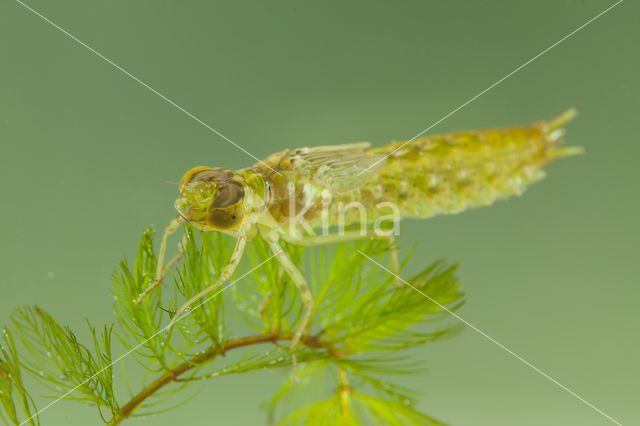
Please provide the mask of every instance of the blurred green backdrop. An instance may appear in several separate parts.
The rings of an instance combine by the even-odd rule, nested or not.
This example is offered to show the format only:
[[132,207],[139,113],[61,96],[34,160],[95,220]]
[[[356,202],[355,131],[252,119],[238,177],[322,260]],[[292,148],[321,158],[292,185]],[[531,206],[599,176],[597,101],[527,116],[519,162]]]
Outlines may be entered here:
[[[376,145],[411,137],[613,3],[606,1],[502,1],[322,2],[274,2],[60,1],[28,0],[29,5],[260,158],[284,148],[368,140]],[[638,257],[638,120],[639,94],[638,3],[626,1],[433,129],[432,133],[527,123],[552,116],[574,105],[581,114],[568,128],[568,143],[585,146],[588,154],[551,165],[548,178],[521,197],[457,216],[403,222],[403,248],[418,244],[409,270],[413,271],[439,257],[459,262],[467,303],[459,314],[624,424],[639,424],[640,368]],[[190,166],[203,165],[241,168],[255,161],[134,81],[14,1],[0,1],[0,188],[2,192],[0,263],[0,323],[16,305],[38,303],[75,329],[84,330],[84,316],[98,324],[111,321],[110,273],[120,257],[133,254],[141,228],[151,223],[160,229],[172,216],[177,181]],[[604,425],[613,423],[467,327],[460,336],[414,351],[430,368],[429,374],[402,378],[404,384],[423,391],[419,409],[454,425]],[[194,402],[159,417],[128,421],[137,425],[203,424],[244,425],[265,423],[262,404],[284,376],[266,372],[209,381]],[[43,425],[97,425],[96,411],[63,401],[42,414]]]

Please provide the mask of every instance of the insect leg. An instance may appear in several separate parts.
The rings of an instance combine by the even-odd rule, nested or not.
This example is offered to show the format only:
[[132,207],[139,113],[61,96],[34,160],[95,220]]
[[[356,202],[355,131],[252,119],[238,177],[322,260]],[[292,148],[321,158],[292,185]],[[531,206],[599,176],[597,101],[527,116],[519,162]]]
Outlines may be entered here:
[[201,298],[217,289],[228,280],[235,271],[241,260],[246,246],[247,237],[244,235],[240,235],[237,239],[236,244],[232,253],[229,261],[222,270],[218,278],[212,285],[208,286],[180,306],[174,314],[167,328],[167,331],[176,322],[189,307]]
[[389,248],[390,263],[391,269],[394,275],[394,283],[396,287],[403,287],[402,281],[398,278],[400,266],[398,256],[398,249],[395,238],[392,233],[380,233],[373,230],[368,230],[364,233],[359,230],[354,230],[338,234],[334,234],[315,236],[311,236],[296,240],[292,240],[291,243],[306,246],[314,246],[321,245],[372,238],[386,240],[388,244]]
[[183,248],[186,243],[183,239],[179,252],[169,263],[165,268],[164,263],[169,236],[177,230],[184,220],[179,216],[171,221],[167,226],[163,235],[158,253],[157,268],[154,282],[150,285],[141,293],[136,301],[136,304],[140,304],[146,295],[161,283],[167,271],[169,270],[179,261],[183,254]]
[[399,279],[400,267],[398,255],[398,248],[396,240],[392,233],[389,233],[386,237],[388,242],[391,271],[393,272],[394,276],[394,284],[397,289],[401,287],[405,284]]
[[166,265],[160,277],[161,282],[167,272],[173,268],[182,258],[184,255],[185,250],[188,243],[187,235],[184,235],[179,245],[179,249],[177,253]]
[[294,349],[297,345],[302,335],[306,331],[313,313],[314,302],[312,293],[304,277],[300,271],[291,260],[289,257],[276,242],[270,242],[270,246],[276,257],[295,285],[300,293],[305,309],[302,319],[295,332],[289,348]]
[[291,358],[292,360],[293,375],[291,381],[293,384],[297,384],[299,381],[299,371],[298,367],[297,358],[295,354],[292,354]]

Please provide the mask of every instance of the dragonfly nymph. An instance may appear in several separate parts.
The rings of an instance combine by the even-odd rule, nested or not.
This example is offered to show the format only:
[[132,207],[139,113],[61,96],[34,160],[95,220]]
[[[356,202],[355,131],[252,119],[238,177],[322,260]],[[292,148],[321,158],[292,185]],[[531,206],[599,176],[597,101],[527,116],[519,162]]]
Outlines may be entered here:
[[[486,206],[497,200],[520,194],[530,185],[544,177],[543,167],[552,160],[581,153],[582,148],[561,146],[564,124],[576,115],[575,110],[571,109],[556,118],[522,127],[461,132],[424,137],[407,142],[400,141],[376,149],[364,142],[332,146],[308,147],[283,151],[272,155],[252,167],[235,171],[222,168],[197,167],[185,173],[179,185],[180,194],[174,204],[180,215],[167,226],[160,248],[156,281],[140,296],[140,300],[161,281],[167,269],[164,264],[168,236],[185,220],[203,232],[214,231],[224,232],[236,238],[236,244],[229,261],[214,283],[178,308],[172,320],[172,324],[194,303],[219,287],[230,278],[242,259],[246,243],[259,233],[267,241],[277,260],[299,290],[305,307],[305,312],[291,342],[291,347],[295,347],[308,326],[314,305],[312,294],[303,275],[279,245],[281,239],[289,243],[311,246],[365,238],[381,238],[389,241],[391,269],[397,271],[398,263],[392,233],[370,228],[373,223],[392,213],[399,218],[426,218],[434,215],[458,213],[468,208]],[[315,229],[357,224],[361,224],[361,229],[319,235]],[[356,204],[361,208],[344,208]]]

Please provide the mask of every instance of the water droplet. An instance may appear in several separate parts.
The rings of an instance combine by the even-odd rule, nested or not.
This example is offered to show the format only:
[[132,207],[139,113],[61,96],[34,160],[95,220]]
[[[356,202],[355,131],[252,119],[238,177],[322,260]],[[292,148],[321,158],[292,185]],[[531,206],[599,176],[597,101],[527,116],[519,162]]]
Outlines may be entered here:
[[55,273],[51,271],[47,273],[48,278],[50,279],[54,278],[55,274]]

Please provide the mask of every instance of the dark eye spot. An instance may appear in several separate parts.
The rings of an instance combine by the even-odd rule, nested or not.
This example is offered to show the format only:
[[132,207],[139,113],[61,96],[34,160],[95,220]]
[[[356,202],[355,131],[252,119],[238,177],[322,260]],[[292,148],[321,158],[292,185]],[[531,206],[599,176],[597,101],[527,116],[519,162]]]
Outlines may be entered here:
[[237,206],[233,206],[229,208],[215,208],[211,210],[208,214],[207,219],[207,223],[217,229],[229,229],[234,227],[238,225],[242,217],[241,207]]
[[231,206],[235,204],[242,199],[244,194],[244,190],[241,184],[237,182],[233,181],[226,181],[220,189],[220,191],[213,203],[212,206],[216,208],[222,208]]

